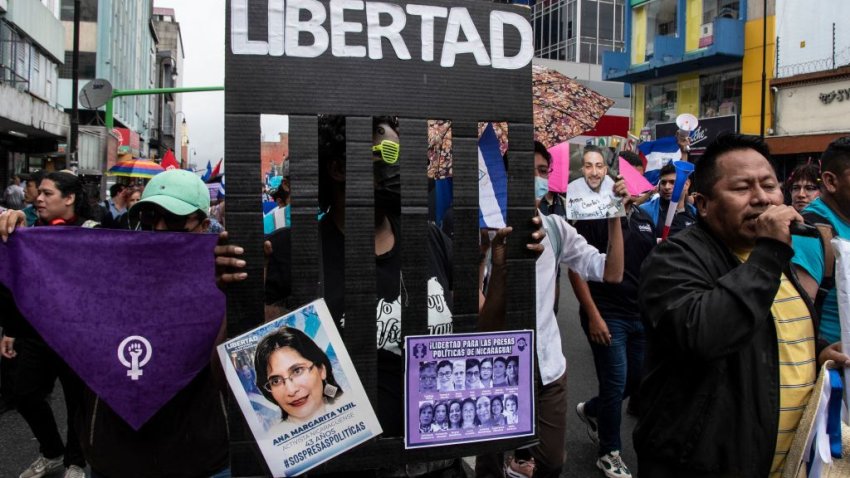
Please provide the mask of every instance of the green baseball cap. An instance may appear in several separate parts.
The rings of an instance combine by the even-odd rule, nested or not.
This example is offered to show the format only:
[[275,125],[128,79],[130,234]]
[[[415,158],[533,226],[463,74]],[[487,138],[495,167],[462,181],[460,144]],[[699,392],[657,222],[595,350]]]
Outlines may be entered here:
[[204,182],[194,172],[176,169],[166,171],[158,174],[152,178],[145,188],[142,197],[130,210],[131,217],[138,214],[139,209],[143,204],[150,203],[160,206],[172,214],[183,216],[199,211],[208,216],[210,205],[209,191]]

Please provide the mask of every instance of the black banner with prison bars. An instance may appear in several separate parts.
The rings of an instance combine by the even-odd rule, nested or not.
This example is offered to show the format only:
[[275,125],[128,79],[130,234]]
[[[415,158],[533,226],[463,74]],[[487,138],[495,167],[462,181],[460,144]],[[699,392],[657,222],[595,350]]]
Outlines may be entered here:
[[[320,269],[319,231],[316,218],[319,188],[318,113],[346,116],[345,317],[343,339],[373,405],[377,394],[374,192],[372,161],[372,115],[398,115],[400,137],[402,270],[407,300],[402,302],[402,335],[427,334],[427,273],[428,183],[427,175],[428,119],[452,120],[454,235],[452,265],[454,332],[476,331],[478,316],[479,230],[478,215],[478,122],[507,121],[511,159],[508,171],[508,223],[515,229],[508,243],[507,328],[535,328],[535,258],[524,248],[532,231],[530,219],[534,214],[530,31],[528,9],[485,1],[369,2],[230,0],[227,4],[225,126],[228,189],[226,223],[232,243],[244,246],[249,278],[228,288],[228,337],[257,326],[263,319],[263,230],[261,210],[260,117],[264,114],[289,114],[289,151],[291,194],[292,304],[297,306],[317,298]],[[505,450],[530,444],[527,438],[404,451],[402,437],[376,439],[322,466],[319,471],[359,470]],[[234,476],[267,475],[267,469],[237,406],[230,406],[231,468]],[[405,56],[399,38],[409,53]]]

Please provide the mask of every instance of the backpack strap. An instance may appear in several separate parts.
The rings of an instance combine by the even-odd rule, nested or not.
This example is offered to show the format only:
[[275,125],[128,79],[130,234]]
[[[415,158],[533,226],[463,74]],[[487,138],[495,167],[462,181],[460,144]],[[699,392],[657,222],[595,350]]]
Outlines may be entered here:
[[835,255],[834,250],[831,244],[831,240],[835,237],[835,231],[830,221],[826,218],[818,214],[811,212],[807,212],[802,215],[805,221],[813,225],[819,230],[824,260],[824,267],[822,279],[819,285],[817,296],[815,298],[815,307],[819,314],[822,310],[822,306],[829,292],[835,288],[835,279],[834,275],[835,261]]

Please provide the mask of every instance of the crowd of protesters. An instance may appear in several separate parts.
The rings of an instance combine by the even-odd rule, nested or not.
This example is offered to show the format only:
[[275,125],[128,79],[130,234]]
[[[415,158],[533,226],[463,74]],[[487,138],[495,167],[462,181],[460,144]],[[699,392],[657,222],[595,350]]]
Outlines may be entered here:
[[[581,400],[575,410],[597,448],[596,467],[608,478],[631,477],[630,465],[645,477],[765,477],[782,475],[797,427],[809,401],[820,366],[826,362],[850,367],[850,358],[841,351],[834,260],[829,238],[850,238],[850,136],[831,143],[818,163],[797,167],[784,184],[779,181],[766,144],[757,137],[729,134],[719,137],[697,158],[688,157],[687,140],[679,138],[683,160],[696,163],[678,205],[671,201],[676,168],[664,165],[656,189],[637,196],[630,195],[621,177],[612,177],[613,193],[622,201],[626,217],[567,222],[563,197],[546,187],[552,159],[543,145],[536,143],[533,169],[528,165],[528,182],[534,181],[539,212],[532,237],[516,238],[536,253],[537,444],[529,449],[477,456],[475,474],[480,477],[558,477],[567,458],[566,441],[568,371],[557,320],[557,300],[561,269],[567,274],[580,306],[578,318],[592,353],[598,384],[597,390],[571,390]],[[15,406],[38,441],[40,455],[19,477],[36,478],[63,471],[66,477],[84,477],[87,465],[93,477],[160,476],[191,477],[230,477],[228,424],[221,381],[211,363],[139,430],[132,429],[88,388],[16,310],[13,296],[0,286],[3,336],[0,346],[0,407]],[[221,234],[214,256],[220,288],[246,278],[242,247],[227,244],[227,232],[222,232],[223,206],[211,208],[208,188],[194,172],[175,170],[157,174],[144,188],[113,185],[105,202],[90,198],[81,179],[69,171],[16,174],[2,196],[6,210],[0,213],[0,239],[7,241],[19,228],[62,226]],[[378,388],[376,410],[386,437],[402,436],[404,362],[401,332],[401,243],[420,239],[428,257],[429,289],[445,307],[428,309],[429,331],[452,333],[452,239],[445,229],[431,223],[426,238],[402,238],[398,121],[392,117],[375,117],[372,130],[375,198],[374,253],[376,263],[379,334],[376,341]],[[320,116],[319,133],[321,294],[340,329],[345,323],[344,278],[346,141],[344,117]],[[494,394],[469,405],[445,400],[420,405],[419,428],[424,432],[512,418],[517,397]],[[266,318],[274,318],[298,306],[290,301],[292,239],[285,226],[267,236],[265,282]],[[481,290],[479,329],[498,330],[503,319],[506,284],[505,243],[510,227],[482,236],[482,246],[491,248],[486,290]],[[498,377],[496,360],[461,364],[433,363],[422,374],[422,388],[444,391],[461,387],[484,388]],[[456,477],[465,475],[459,458],[377,471],[377,476]],[[587,170],[612,163],[616,153],[641,172],[644,165],[635,153],[609,151],[585,146],[581,159]],[[633,435],[638,464],[623,463],[621,416],[627,398],[628,412],[639,418]],[[68,410],[67,434],[63,439],[46,398],[59,378]],[[791,224],[806,222],[817,226],[820,237],[791,236]],[[660,240],[668,208],[677,208],[669,239]],[[289,205],[288,187],[272,194],[281,209]],[[587,175],[587,187],[597,190],[608,183]]]

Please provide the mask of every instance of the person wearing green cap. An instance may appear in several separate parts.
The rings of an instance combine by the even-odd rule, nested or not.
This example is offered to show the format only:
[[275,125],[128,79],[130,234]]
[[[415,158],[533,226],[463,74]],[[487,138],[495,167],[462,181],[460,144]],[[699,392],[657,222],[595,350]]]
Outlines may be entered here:
[[180,231],[187,232],[205,232],[209,225],[209,216],[210,202],[208,189],[202,180],[193,172],[182,170],[169,170],[154,177],[145,188],[142,198],[128,211],[131,229]]
[[[135,431],[124,423],[120,417],[101,403],[98,407],[99,398],[90,390],[85,390],[82,423],[89,425],[79,432],[83,449],[93,471],[92,476],[105,477],[130,476],[159,476],[166,471],[172,476],[217,476],[228,469],[229,440],[222,392],[210,366],[206,368],[147,422],[142,429]],[[170,170],[157,175],[148,183],[140,200],[128,210],[130,228],[137,230],[181,232],[207,232],[210,224],[209,214],[210,202],[208,189],[202,180],[192,172],[183,170]],[[228,269],[239,271],[246,263],[236,257],[242,253],[241,247],[224,245],[228,234],[224,232],[219,235],[220,245],[216,247],[217,283],[221,284],[242,280],[247,276],[244,272],[224,272]],[[223,327],[219,338],[225,337]]]

